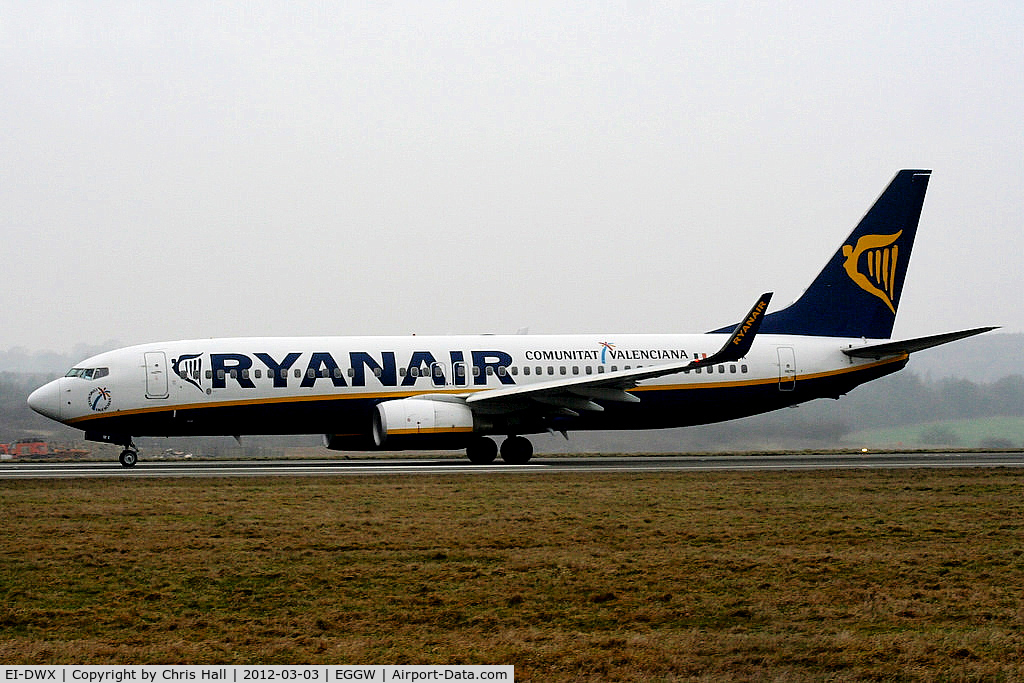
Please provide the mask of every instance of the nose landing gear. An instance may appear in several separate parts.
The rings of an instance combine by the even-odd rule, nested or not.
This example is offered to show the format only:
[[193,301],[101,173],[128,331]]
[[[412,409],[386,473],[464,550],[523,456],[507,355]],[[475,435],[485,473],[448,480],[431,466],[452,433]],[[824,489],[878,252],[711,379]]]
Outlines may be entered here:
[[119,457],[119,461],[123,467],[133,467],[137,464],[139,457],[139,449],[135,444],[132,437],[124,434],[110,434],[102,432],[85,431],[85,440],[118,445],[124,448]]

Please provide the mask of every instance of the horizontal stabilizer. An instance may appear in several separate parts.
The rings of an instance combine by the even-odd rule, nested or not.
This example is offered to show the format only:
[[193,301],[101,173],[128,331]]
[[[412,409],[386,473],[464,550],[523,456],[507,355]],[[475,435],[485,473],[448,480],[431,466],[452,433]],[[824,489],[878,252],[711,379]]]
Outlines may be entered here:
[[999,328],[996,326],[992,326],[947,333],[901,341],[890,342],[842,349],[843,353],[851,357],[877,359],[891,355],[908,354],[948,343],[990,331]]

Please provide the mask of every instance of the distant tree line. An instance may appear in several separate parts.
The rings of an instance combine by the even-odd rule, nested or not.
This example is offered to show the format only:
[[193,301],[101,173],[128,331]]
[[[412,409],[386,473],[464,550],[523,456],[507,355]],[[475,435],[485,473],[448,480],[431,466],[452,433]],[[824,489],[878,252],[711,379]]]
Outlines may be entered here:
[[943,420],[952,420],[999,416],[1024,417],[1024,376],[1018,375],[1007,376],[990,383],[975,383],[965,379],[946,378],[928,382],[915,374],[904,371],[856,389],[841,401],[847,403],[846,411],[856,422],[855,429],[896,426]]
[[44,435],[59,434],[61,439],[74,438],[75,430],[57,424],[37,414],[29,408],[26,402],[28,396],[32,391],[51,379],[51,375],[0,372],[0,442],[7,443],[18,439]]

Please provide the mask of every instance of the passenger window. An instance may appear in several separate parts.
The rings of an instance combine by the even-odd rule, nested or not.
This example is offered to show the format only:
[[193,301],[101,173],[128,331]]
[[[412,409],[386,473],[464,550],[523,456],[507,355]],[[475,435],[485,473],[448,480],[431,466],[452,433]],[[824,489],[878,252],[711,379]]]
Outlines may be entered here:
[[481,374],[481,370],[479,366],[473,366],[473,376],[478,378]]
[[225,379],[225,372],[222,368],[217,371],[217,378],[221,380]]
[[347,370],[347,376],[351,378],[355,376],[355,372],[354,368],[350,367]]
[[552,366],[548,366],[548,375],[554,375],[554,367]]
[[540,365],[535,368],[535,374],[539,376],[543,374],[543,369]]
[[737,372],[737,368],[736,365],[730,365],[730,372],[731,374],[735,374]]
[[243,369],[241,374],[243,379],[249,379],[249,370],[247,369]]
[[573,375],[578,375],[580,374],[580,370],[579,366],[573,366],[572,371],[573,371]]
[[741,373],[746,373],[748,372],[748,368],[746,364],[744,364],[740,366]]
[[514,375],[518,375],[518,369],[516,366],[512,366],[510,369],[511,374]]
[[523,370],[524,377],[530,375],[530,368],[529,366],[525,366]]
[[488,376],[492,376],[494,374],[494,370],[493,366],[487,366],[486,369],[486,373]]
[[209,369],[205,371],[205,375],[206,379],[212,379],[213,375],[213,371]]
[[592,374],[592,370],[591,366],[586,366],[585,369],[585,374],[589,375]]
[[615,372],[618,370],[617,366],[613,365],[612,367],[611,365],[611,372]]
[[406,367],[405,369],[404,367],[399,369],[399,376],[404,377],[406,376],[407,372]]
[[502,377],[506,376],[507,374],[507,368],[504,366],[499,366],[497,369],[497,374]]
[[375,376],[379,378],[382,374],[382,369],[378,367],[373,370]]
[[567,370],[565,366],[560,366],[560,373],[561,375],[565,375],[567,374]]
[[294,377],[297,378],[301,378],[302,376],[302,372],[300,369],[296,368],[294,371]]

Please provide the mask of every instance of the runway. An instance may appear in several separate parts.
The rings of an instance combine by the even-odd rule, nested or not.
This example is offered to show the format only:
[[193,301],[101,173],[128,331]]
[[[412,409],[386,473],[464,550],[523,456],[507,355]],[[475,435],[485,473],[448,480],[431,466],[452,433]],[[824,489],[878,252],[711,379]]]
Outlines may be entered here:
[[540,475],[552,473],[609,473],[822,470],[946,468],[1024,468],[1024,452],[994,452],[988,453],[802,454],[798,455],[715,455],[572,457],[537,457],[526,465],[504,465],[500,460],[490,465],[474,465],[462,459],[339,459],[243,461],[192,460],[186,461],[141,461],[135,468],[122,468],[118,462],[89,462],[35,463],[5,461],[0,464],[0,479],[150,478],[167,477],[223,478],[289,476],[472,475],[514,474],[519,475]]

